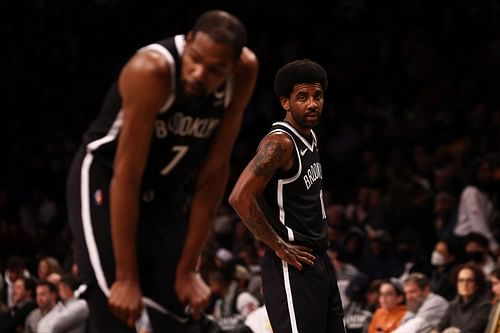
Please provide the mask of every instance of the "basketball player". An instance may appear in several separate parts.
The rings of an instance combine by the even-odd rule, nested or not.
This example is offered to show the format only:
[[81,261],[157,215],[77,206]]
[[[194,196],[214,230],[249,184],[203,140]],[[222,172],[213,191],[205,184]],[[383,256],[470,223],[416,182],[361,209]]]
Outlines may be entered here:
[[187,35],[178,35],[141,48],[126,64],[106,97],[100,114],[87,131],[70,170],[67,187],[69,216],[74,237],[77,263],[81,276],[89,285],[85,296],[89,303],[91,332],[133,332],[134,324],[146,306],[154,332],[183,332],[189,317],[183,310],[189,305],[196,320],[209,298],[210,290],[197,272],[197,260],[206,238],[210,232],[217,207],[223,195],[228,178],[230,155],[241,124],[244,111],[252,95],[258,71],[258,62],[253,52],[246,47],[246,29],[239,19],[226,12],[215,10],[202,14]]
[[327,74],[319,64],[307,59],[288,63],[277,72],[274,85],[275,91],[286,114],[284,120],[274,123],[268,134],[260,142],[255,156],[241,174],[229,198],[230,203],[253,234],[268,246],[262,262],[263,293],[273,332],[280,333],[314,332],[319,333],[331,332],[344,333],[343,312],[334,269],[326,253],[327,245],[327,231],[326,216],[322,196],[322,173],[316,136],[313,129],[319,122],[324,102],[324,92],[327,87]]

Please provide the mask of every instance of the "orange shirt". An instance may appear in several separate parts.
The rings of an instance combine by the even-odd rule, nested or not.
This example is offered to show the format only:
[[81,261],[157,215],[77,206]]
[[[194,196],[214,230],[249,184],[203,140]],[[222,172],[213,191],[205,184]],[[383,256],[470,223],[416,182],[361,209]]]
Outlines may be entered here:
[[388,310],[381,308],[376,310],[368,328],[368,333],[387,333],[391,332],[399,326],[402,318],[403,318],[406,312],[406,305],[399,305],[392,309]]

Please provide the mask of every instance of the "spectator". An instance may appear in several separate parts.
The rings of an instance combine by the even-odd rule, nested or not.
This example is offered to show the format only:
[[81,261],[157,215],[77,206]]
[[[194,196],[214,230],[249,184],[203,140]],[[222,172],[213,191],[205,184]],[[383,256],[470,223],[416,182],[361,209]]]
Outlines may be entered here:
[[11,256],[7,262],[6,268],[4,276],[4,282],[6,286],[4,289],[6,290],[6,304],[8,308],[10,308],[15,305],[13,293],[13,289],[14,282],[19,278],[24,277],[28,277],[30,276],[29,272],[26,267],[25,261],[22,257],[16,256]]
[[489,242],[487,238],[482,234],[475,232],[470,232],[465,238],[465,253],[470,263],[475,265],[481,268],[485,276],[489,277],[491,273],[495,266],[495,262],[489,251]]
[[444,316],[440,321],[433,333],[443,332],[452,328],[456,328],[462,333],[483,332],[487,324],[489,315],[491,308],[491,303],[485,293],[486,280],[482,270],[473,265],[464,265],[459,268],[455,277],[457,292],[457,297],[451,303]]
[[351,279],[345,291],[345,297],[342,301],[344,312],[344,317],[346,332],[349,333],[359,333],[366,332],[372,317],[372,313],[371,308],[366,299],[368,290],[371,286],[370,278],[366,275],[360,272]]
[[39,281],[36,287],[36,301],[38,308],[34,309],[28,316],[26,320],[25,329],[25,333],[40,333],[38,327],[41,322],[43,318],[50,320],[59,309],[59,305],[56,305],[58,295],[57,294],[57,287],[50,282],[46,281]]
[[380,285],[379,302],[380,307],[375,312],[368,328],[368,333],[387,333],[391,332],[400,325],[400,323],[406,312],[406,307],[404,304],[404,291],[398,280],[386,280]]
[[89,310],[86,301],[82,299],[77,299],[74,294],[74,291],[77,287],[76,279],[71,275],[64,275],[61,279],[58,285],[58,292],[62,305],[51,321],[46,323],[46,328],[42,328],[42,321],[39,325],[39,333],[45,332],[54,333],[85,333],[87,328],[87,319],[89,314]]
[[459,261],[460,256],[458,252],[458,246],[456,238],[452,238],[438,241],[435,246],[431,256],[431,263],[433,267],[431,273],[430,282],[431,290],[435,293],[444,297],[449,301],[455,297],[456,293],[456,286],[454,285],[452,280],[454,271],[457,266],[460,262]]
[[447,238],[453,235],[453,231],[455,227],[457,220],[457,209],[456,198],[451,194],[447,192],[439,192],[436,196],[434,200],[434,226],[437,240]]
[[234,269],[229,265],[224,268],[217,269],[210,274],[209,279],[209,283],[213,294],[217,297],[212,314],[216,322],[225,330],[233,329],[242,324],[248,315],[259,306],[258,300],[248,292],[238,288],[238,283],[233,279]]
[[8,312],[0,316],[0,333],[6,333],[19,332],[23,331],[26,319],[30,312],[36,308],[36,304],[33,298],[35,283],[31,278],[20,277],[15,280],[13,288],[13,297],[14,305],[8,309]]
[[497,266],[492,272],[490,277],[491,285],[491,290],[493,297],[492,301],[493,305],[489,315],[487,326],[484,333],[495,333],[499,331],[500,327],[500,266]]
[[432,293],[428,279],[423,273],[412,273],[405,279],[403,287],[406,299],[407,311],[400,326],[392,332],[401,333],[426,333],[431,331],[439,322],[444,315],[449,305],[448,301],[441,296]]
[[[454,231],[458,235],[464,236],[472,232],[478,233],[484,236],[489,242],[489,248],[497,257],[499,253],[499,246],[491,231],[491,223],[493,219],[495,210],[492,196],[493,180],[493,165],[489,160],[483,159],[476,159],[472,165],[468,184],[462,192],[459,205],[458,221]],[[489,276],[490,271],[485,274]]]
[[62,270],[61,266],[59,262],[56,258],[50,256],[46,256],[41,258],[38,262],[38,266],[37,271],[38,280],[47,280],[48,276],[52,273],[57,273],[61,274]]

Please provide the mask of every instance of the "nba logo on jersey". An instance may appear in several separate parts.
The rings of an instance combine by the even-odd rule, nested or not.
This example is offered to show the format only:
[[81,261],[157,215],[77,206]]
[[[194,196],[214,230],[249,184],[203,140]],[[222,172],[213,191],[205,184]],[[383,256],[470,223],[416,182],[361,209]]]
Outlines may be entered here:
[[103,194],[101,189],[98,189],[94,194],[94,201],[97,206],[102,206],[103,202]]

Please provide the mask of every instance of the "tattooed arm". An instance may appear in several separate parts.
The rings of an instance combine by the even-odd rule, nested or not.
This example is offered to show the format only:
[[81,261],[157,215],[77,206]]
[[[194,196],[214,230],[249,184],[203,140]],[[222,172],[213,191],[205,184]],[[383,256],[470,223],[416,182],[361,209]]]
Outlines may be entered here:
[[280,238],[270,225],[257,201],[257,197],[261,195],[263,191],[274,174],[279,170],[288,170],[292,167],[293,163],[294,146],[292,141],[288,135],[281,133],[272,133],[264,138],[261,142],[255,156],[246,167],[239,178],[228,200],[248,228],[253,233],[256,238],[261,240],[276,253],[279,257],[300,270],[303,263],[308,264],[313,264],[314,257],[310,252],[311,250],[303,246],[289,244]]

